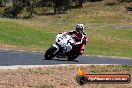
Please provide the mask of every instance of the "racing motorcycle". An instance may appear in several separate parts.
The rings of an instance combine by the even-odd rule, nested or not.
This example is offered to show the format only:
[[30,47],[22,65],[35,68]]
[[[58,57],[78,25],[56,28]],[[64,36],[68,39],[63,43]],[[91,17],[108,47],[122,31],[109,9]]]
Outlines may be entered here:
[[79,52],[80,50],[79,45],[75,45],[75,40],[70,34],[66,33],[60,33],[58,34],[57,34],[55,42],[56,43],[52,45],[46,52],[44,56],[45,58],[45,60],[49,60],[55,57],[60,58],[66,58],[71,61],[75,59],[80,55]]

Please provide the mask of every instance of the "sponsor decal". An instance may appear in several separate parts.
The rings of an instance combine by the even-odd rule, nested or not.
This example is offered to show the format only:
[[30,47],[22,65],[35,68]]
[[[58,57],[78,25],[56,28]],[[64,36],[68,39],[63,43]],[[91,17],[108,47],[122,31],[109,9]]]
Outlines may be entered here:
[[129,74],[87,74],[85,70],[83,69],[85,68],[79,67],[78,72],[79,73],[76,77],[76,82],[81,85],[88,83],[106,83],[110,84],[121,83],[130,83],[131,81],[131,75]]

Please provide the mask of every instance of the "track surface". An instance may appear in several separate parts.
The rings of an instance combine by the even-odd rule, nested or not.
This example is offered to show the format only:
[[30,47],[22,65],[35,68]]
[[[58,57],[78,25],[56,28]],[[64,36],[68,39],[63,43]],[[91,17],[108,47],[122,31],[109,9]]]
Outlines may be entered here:
[[52,60],[41,60],[43,59],[43,55],[45,54],[41,53],[28,52],[22,51],[24,52],[16,51],[10,51],[0,50],[0,66],[5,66],[20,65],[48,65],[63,64],[125,64],[132,65],[132,59],[127,59],[123,58],[125,59],[118,58],[104,57],[88,56],[80,56],[74,61],[67,61],[67,59],[63,58],[55,58]]

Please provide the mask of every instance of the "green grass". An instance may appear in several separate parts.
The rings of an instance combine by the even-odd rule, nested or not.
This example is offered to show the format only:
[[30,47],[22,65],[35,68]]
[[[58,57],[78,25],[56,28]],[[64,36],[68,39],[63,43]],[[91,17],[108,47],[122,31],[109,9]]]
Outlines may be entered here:
[[118,26],[131,26],[131,22],[132,18],[131,14],[124,12],[124,9],[120,9],[120,8],[124,8],[126,6],[126,2],[115,6],[105,6],[101,4],[100,3],[88,3],[84,4],[84,7],[80,9],[72,9],[72,11],[66,14],[43,16],[35,16],[34,18],[25,20],[18,19],[18,20],[14,19],[10,19],[0,18],[0,44],[5,44],[18,46],[19,47],[36,48],[40,49],[42,51],[47,49],[54,43],[56,34],[60,32],[69,31],[74,29],[74,25],[77,23],[84,23],[86,32],[89,36],[89,41],[86,48],[85,53],[85,54],[90,55],[99,55],[112,56],[131,57],[132,59],[132,28],[121,28]]
[[[6,21],[4,22],[0,21],[1,26],[0,27],[0,32],[1,38],[0,42],[2,43],[9,44],[24,46],[32,48],[34,47],[43,48],[41,47],[46,48],[47,48],[47,45],[50,45],[53,41],[55,34],[56,33],[49,32],[51,33],[45,32],[43,31],[35,28],[27,27],[29,26],[24,26],[18,23],[15,23]],[[51,42],[49,42],[50,40]]]

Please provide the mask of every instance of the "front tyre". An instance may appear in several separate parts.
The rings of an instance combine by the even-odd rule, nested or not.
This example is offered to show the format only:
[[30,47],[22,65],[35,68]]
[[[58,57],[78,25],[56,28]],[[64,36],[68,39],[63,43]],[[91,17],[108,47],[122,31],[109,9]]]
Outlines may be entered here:
[[57,49],[53,46],[51,46],[46,52],[44,56],[45,58],[45,60],[49,60],[55,57],[55,53]]

